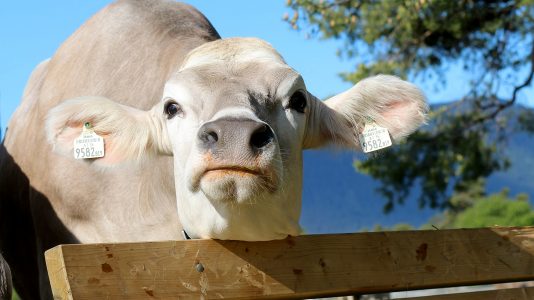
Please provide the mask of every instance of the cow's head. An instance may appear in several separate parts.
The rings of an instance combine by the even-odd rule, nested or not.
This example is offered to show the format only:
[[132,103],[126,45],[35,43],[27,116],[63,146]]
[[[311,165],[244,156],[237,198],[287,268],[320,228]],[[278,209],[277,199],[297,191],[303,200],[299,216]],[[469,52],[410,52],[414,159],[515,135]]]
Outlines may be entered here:
[[358,136],[369,118],[388,130],[393,140],[399,140],[415,130],[425,119],[426,105],[422,93],[413,85],[392,76],[377,76],[361,81],[351,89],[322,102],[309,93],[300,74],[287,65],[279,54],[268,44],[258,39],[230,38],[207,43],[191,51],[178,71],[166,82],[161,101],[147,112],[121,105],[105,98],[85,97],[63,102],[49,113],[47,127],[49,139],[59,150],[70,154],[73,139],[79,135],[84,122],[91,122],[96,132],[105,138],[106,156],[93,162],[103,166],[150,157],[154,155],[173,155],[175,181],[179,217],[186,231],[193,237],[250,240],[269,240],[300,234],[299,220],[301,205],[302,167],[302,150],[332,144],[359,150]]

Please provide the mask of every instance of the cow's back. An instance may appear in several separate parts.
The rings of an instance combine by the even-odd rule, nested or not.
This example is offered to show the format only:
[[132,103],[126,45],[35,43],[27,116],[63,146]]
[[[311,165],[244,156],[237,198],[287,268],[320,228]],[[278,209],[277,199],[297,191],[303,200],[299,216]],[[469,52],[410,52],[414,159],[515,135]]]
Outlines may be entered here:
[[[165,80],[178,68],[185,55],[192,49],[206,42],[219,38],[218,34],[204,16],[188,5],[167,1],[128,0],[111,4],[89,20],[62,45],[53,57],[36,68],[29,81],[21,104],[10,121],[0,159],[0,218],[7,226],[0,227],[0,245],[12,268],[16,287],[18,277],[36,274],[36,263],[43,267],[42,255],[37,257],[37,261],[31,259],[35,252],[41,252],[59,243],[118,241],[144,239],[176,238],[180,225],[175,213],[174,186],[172,175],[172,159],[168,157],[159,158],[148,166],[127,163],[121,166],[104,170],[96,168],[89,163],[56,154],[46,140],[44,127],[46,114],[50,109],[66,99],[88,95],[103,96],[124,104],[147,110],[160,100]],[[18,246],[26,243],[26,249],[10,247],[9,239],[17,239]],[[48,281],[41,272],[41,285]],[[26,262],[18,261],[18,257],[26,259]]]

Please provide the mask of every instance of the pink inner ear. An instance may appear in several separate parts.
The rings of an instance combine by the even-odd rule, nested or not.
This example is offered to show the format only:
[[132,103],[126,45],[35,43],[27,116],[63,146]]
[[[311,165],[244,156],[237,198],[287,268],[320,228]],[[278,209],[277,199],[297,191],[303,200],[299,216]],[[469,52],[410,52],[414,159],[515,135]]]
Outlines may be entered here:
[[109,138],[109,134],[103,134],[97,133],[104,138],[104,157],[96,159],[97,160],[95,162],[99,165],[106,166],[110,166],[118,164],[124,161],[124,157],[114,151],[113,144],[112,140]]
[[56,143],[59,145],[62,150],[72,149],[73,147],[73,141],[81,134],[82,130],[82,125],[77,126],[73,124],[69,124],[68,126],[63,128],[58,134],[57,136]]
[[393,137],[400,133],[407,127],[411,127],[412,124],[407,124],[414,122],[414,116],[418,114],[417,109],[416,103],[408,101],[394,101],[387,104],[383,109],[381,113],[384,120],[387,124],[388,129]]
[[407,108],[406,102],[400,101],[393,101],[395,102],[388,103],[385,107],[383,111],[382,116],[386,119],[395,118],[399,118],[404,115],[405,115],[409,112]]
[[401,122],[405,122],[409,120],[413,115],[417,113],[416,109],[417,107],[414,102],[400,101],[394,101],[396,102],[389,103],[384,110],[382,114],[385,119],[395,119]]
[[[72,151],[73,147],[73,143],[76,138],[80,136],[81,132],[83,131],[83,127],[84,123],[71,121],[67,124],[57,136],[56,142],[62,151]],[[114,165],[123,161],[124,158],[119,155],[113,151],[113,144],[110,137],[110,134],[108,133],[97,132],[98,135],[104,138],[104,144],[105,154],[103,158],[94,159],[96,163],[100,165],[107,166]]]
[[56,143],[63,149],[72,149],[73,142],[75,138],[76,138],[81,134],[84,123],[78,121],[70,120],[65,124],[65,126],[59,129],[57,135],[56,139]]

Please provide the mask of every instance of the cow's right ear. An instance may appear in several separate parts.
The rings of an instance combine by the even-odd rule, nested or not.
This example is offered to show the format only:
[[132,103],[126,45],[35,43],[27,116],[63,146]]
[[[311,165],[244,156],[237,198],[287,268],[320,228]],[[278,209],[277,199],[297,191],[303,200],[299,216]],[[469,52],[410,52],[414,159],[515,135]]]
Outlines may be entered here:
[[172,155],[171,147],[166,134],[165,123],[156,114],[154,110],[146,111],[123,105],[102,97],[81,97],[63,102],[51,110],[47,115],[46,126],[47,137],[56,152],[73,157],[74,140],[82,133],[84,124],[88,122],[96,134],[104,138],[105,157],[90,160],[102,165],[114,165],[126,161],[139,161],[148,156],[157,154]]
[[398,142],[413,132],[425,122],[428,109],[424,95],[421,90],[414,85],[394,76],[386,75],[378,75],[362,80],[350,89],[323,102],[309,94],[310,102],[309,116],[304,143],[304,148],[316,148],[329,144],[333,144],[357,150],[361,150],[359,139],[366,123],[373,123],[388,130],[392,142]]

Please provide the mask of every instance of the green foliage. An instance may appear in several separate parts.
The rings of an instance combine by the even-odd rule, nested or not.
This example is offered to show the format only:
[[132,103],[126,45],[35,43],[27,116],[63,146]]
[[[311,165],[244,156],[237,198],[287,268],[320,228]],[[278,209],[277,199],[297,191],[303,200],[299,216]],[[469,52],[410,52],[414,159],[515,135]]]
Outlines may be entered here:
[[[509,0],[505,1],[425,1],[403,0],[378,1],[370,0],[338,0],[334,1],[312,0],[289,0],[288,4],[295,12],[292,19],[286,18],[295,29],[308,28],[310,35],[318,35],[322,38],[342,39],[346,41],[343,51],[348,57],[365,56],[360,62],[355,72],[349,74],[345,77],[352,81],[358,81],[370,75],[384,72],[404,76],[411,72],[417,72],[441,66],[448,61],[471,56],[484,56],[493,63],[485,67],[494,69],[506,66],[520,66],[524,59],[523,54],[511,45],[502,45],[500,35],[514,35],[518,38],[525,38],[532,33],[533,23],[532,1]],[[504,46],[509,46],[510,53],[502,57]]]
[[[519,194],[512,198],[509,195],[509,191],[505,188],[501,192],[492,194],[487,197],[484,193],[484,181],[480,180],[470,186],[465,188],[462,192],[458,192],[453,195],[450,200],[451,205],[447,209],[431,218],[428,222],[419,228],[425,230],[443,229],[466,228],[475,228],[497,226],[534,226],[534,209],[530,203],[528,195],[524,194]],[[391,228],[376,225],[372,231],[376,231],[415,230],[412,226],[400,222]]]
[[403,231],[412,230],[416,229],[411,225],[406,223],[398,223],[391,229],[394,231]]
[[[402,231],[415,230],[415,229],[412,225],[405,223],[400,223],[396,224],[392,227],[386,227],[379,224],[377,224],[369,231],[373,232],[392,231]],[[362,232],[369,232],[368,228],[363,228],[359,231]]]
[[20,297],[14,289],[13,291],[12,300],[20,300]]
[[[388,1],[361,0],[288,0],[287,4],[293,11],[292,17],[286,16],[287,21],[295,30],[305,30],[308,36],[345,41],[339,53],[355,62],[355,67],[349,72],[340,75],[346,80],[356,82],[367,76],[383,73],[394,74],[404,78],[421,79],[437,78],[443,88],[446,84],[444,75],[451,63],[464,65],[466,81],[470,83],[470,90],[453,104],[435,107],[430,116],[430,124],[393,149],[380,153],[375,159],[354,162],[357,169],[381,180],[382,186],[378,189],[388,200],[384,210],[389,211],[405,200],[415,185],[421,185],[420,206],[451,208],[450,197],[453,193],[460,193],[481,179],[509,166],[509,161],[501,149],[512,128],[534,132],[534,112],[505,116],[504,111],[515,103],[519,92],[532,83],[534,72],[534,0],[485,1],[481,0],[437,1],[394,0]],[[509,126],[512,121],[520,126]]]
[[455,228],[471,228],[495,226],[530,226],[534,225],[534,210],[528,200],[528,195],[524,194],[519,194],[514,198],[510,198],[508,189],[504,189],[500,192],[486,196],[483,192],[484,188],[483,181],[479,181],[462,192],[454,194],[451,200],[451,207],[442,213],[435,216],[430,220],[428,224],[423,225],[422,229],[438,228],[442,229]]
[[[534,212],[531,205],[526,201],[515,199],[509,199],[505,193],[503,194],[495,194],[485,198],[479,199],[472,207],[457,215],[451,226],[455,228],[472,228],[494,226],[530,226],[534,225]],[[523,198],[526,196],[523,194]]]

